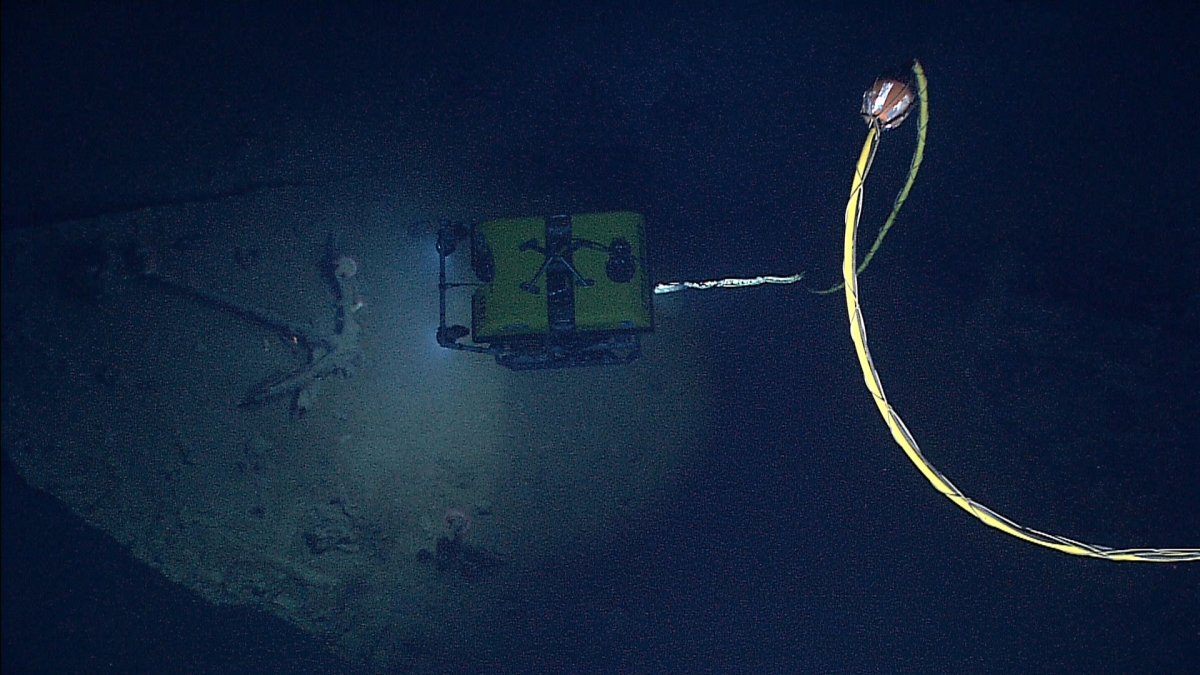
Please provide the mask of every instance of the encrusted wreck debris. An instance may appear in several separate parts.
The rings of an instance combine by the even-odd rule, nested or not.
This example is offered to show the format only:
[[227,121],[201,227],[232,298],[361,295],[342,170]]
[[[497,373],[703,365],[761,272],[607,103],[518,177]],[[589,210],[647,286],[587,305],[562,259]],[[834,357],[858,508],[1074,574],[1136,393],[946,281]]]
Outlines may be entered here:
[[337,254],[331,234],[327,241],[323,265],[324,275],[336,294],[335,327],[331,334],[320,334],[309,328],[287,320],[271,311],[245,304],[201,288],[191,286],[161,276],[156,266],[143,266],[142,276],[190,296],[224,309],[277,332],[284,338],[304,346],[308,354],[307,363],[300,368],[272,378],[253,388],[240,403],[246,406],[259,405],[290,396],[292,413],[301,416],[309,410],[321,382],[333,375],[347,377],[353,374],[361,362],[362,355],[359,343],[362,331],[354,316],[363,304],[357,293],[357,263],[350,257]]

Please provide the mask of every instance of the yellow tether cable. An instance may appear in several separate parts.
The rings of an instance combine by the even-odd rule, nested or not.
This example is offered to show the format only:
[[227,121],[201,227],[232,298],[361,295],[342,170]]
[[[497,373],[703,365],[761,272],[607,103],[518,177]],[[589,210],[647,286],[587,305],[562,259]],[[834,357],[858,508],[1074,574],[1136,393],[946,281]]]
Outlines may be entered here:
[[[1200,549],[1166,549],[1144,548],[1114,549],[1089,544],[1028,528],[1014,522],[966,496],[923,457],[917,443],[898,414],[888,402],[867,345],[867,337],[858,295],[856,261],[856,240],[863,200],[864,183],[878,145],[880,132],[879,123],[871,124],[857,164],[845,213],[845,230],[842,272],[851,334],[866,384],[894,439],[935,489],[985,524],[1025,541],[1071,554],[1117,561],[1175,562],[1186,561],[1200,561]],[[910,169],[909,179],[893,207],[893,211],[870,253],[874,253],[907,195],[923,155],[925,135],[929,117],[926,76],[919,62],[914,62],[913,71],[916,77],[919,106],[918,146]]]

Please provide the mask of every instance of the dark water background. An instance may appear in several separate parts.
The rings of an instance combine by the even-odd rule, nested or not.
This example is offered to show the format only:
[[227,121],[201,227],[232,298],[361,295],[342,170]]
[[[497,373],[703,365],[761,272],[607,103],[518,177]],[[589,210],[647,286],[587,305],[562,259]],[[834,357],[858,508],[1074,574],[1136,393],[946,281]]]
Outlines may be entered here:
[[[842,206],[864,128],[856,118],[860,94],[878,73],[919,56],[930,74],[933,112],[927,161],[899,226],[871,273],[893,360],[923,352],[898,329],[958,313],[1002,282],[1005,295],[1154,327],[1167,351],[1200,350],[1200,185],[1194,162],[1200,151],[1200,20],[1195,9],[1164,3],[843,5],[808,11],[762,3],[616,3],[566,9],[527,4],[331,5],[260,4],[150,10],[146,4],[10,3],[3,4],[3,228],[44,226],[73,218],[350,176],[388,178],[414,170],[406,158],[417,149],[480,191],[576,211],[627,207],[647,214],[659,280],[809,269],[836,274]],[[773,290],[707,300],[721,391],[734,405],[713,415],[719,433],[690,477],[690,496],[653,525],[564,553],[545,578],[547,606],[585,607],[556,642],[512,645],[514,673],[544,653],[569,672],[781,672],[1192,672],[1200,662],[1200,576],[1192,567],[1120,565],[1076,559],[1016,543],[963,516],[927,489],[889,441],[863,390],[848,343],[827,354],[823,335],[845,335],[842,302]],[[356,672],[311,638],[275,619],[250,610],[214,608],[169,583],[20,479],[6,461],[3,472],[3,659],[6,672]],[[1096,541],[1193,545],[1200,541],[1198,442],[1146,450],[1177,455],[1170,486],[1140,471],[1142,458],[1098,456],[1124,479],[1119,494],[1165,494],[1171,511],[1123,515],[1143,527],[1131,532],[1103,521],[1120,503],[1030,525],[1099,534]],[[886,137],[868,210],[885,210],[907,164],[912,128]],[[1182,373],[1182,388],[1157,394],[1195,430],[1196,373]],[[634,639],[611,625],[633,615],[645,633]]]

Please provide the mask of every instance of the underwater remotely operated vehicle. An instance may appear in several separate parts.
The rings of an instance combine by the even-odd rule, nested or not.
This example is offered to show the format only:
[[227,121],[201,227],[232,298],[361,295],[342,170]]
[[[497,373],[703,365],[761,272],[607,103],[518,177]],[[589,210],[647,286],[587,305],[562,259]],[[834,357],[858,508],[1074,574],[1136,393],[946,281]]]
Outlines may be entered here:
[[[643,216],[632,211],[497,219],[473,225],[443,223],[438,232],[440,320],[436,338],[441,347],[491,354],[499,364],[514,370],[527,370],[630,363],[640,356],[640,335],[653,331],[652,288],[645,260],[645,228]],[[471,301],[471,326],[447,323],[447,292],[462,287],[475,288]],[[470,266],[475,282],[447,282],[446,262],[463,241],[469,242]],[[469,336],[472,343],[459,342]]]
[[[690,289],[743,288],[767,284],[793,284],[802,279],[804,274],[653,283],[646,262],[644,216],[631,211],[496,219],[473,225],[444,221],[438,233],[440,320],[436,338],[442,347],[494,355],[497,363],[514,370],[526,370],[625,364],[640,358],[640,336],[654,331],[652,296]],[[475,288],[471,301],[471,326],[447,323],[447,292],[464,287]],[[446,261],[467,240],[474,282],[447,282]],[[471,343],[459,342],[470,336]]]

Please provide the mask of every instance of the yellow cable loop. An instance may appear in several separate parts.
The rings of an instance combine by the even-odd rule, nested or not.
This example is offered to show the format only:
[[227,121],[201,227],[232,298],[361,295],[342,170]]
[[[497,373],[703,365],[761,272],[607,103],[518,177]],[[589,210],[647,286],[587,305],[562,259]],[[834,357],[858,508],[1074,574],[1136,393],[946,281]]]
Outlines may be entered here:
[[878,247],[908,193],[923,155],[925,132],[928,122],[927,80],[919,62],[914,62],[913,70],[918,82],[919,112],[919,140],[907,183],[897,199],[891,215],[862,266],[856,270],[856,239],[862,208],[864,184],[878,145],[880,130],[877,123],[871,125],[858,160],[845,213],[845,229],[842,271],[851,335],[866,384],[895,441],[936,490],[985,524],[1025,541],[1074,555],[1118,561],[1170,562],[1200,561],[1200,549],[1167,549],[1145,548],[1114,549],[1084,543],[1065,537],[1046,533],[1020,525],[966,496],[924,458],[917,443],[898,414],[888,402],[867,345],[867,337],[858,295],[857,275]]

